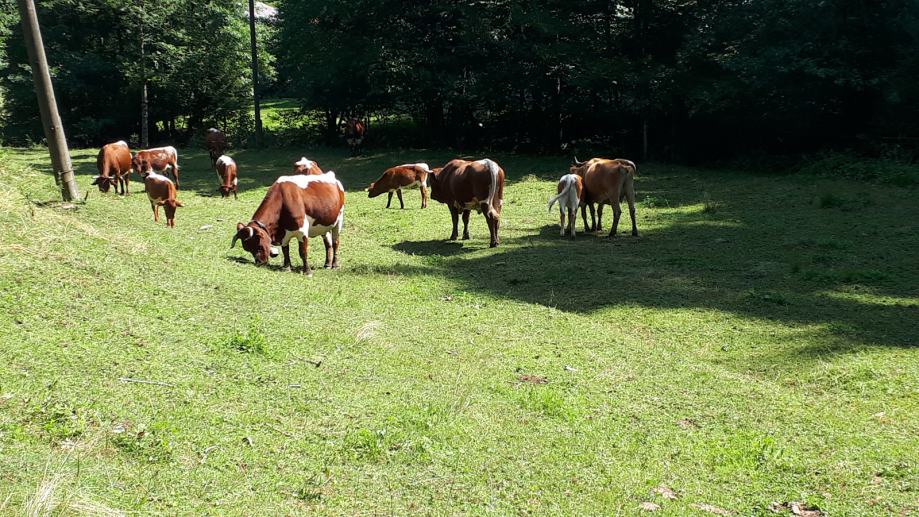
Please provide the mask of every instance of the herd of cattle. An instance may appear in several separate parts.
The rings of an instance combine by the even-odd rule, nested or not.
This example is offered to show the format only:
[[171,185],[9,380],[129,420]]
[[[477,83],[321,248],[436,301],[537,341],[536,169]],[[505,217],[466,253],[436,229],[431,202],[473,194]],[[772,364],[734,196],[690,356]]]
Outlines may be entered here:
[[[289,243],[297,239],[304,274],[312,274],[307,259],[309,238],[321,237],[326,249],[325,268],[338,268],[340,236],[344,222],[345,189],[332,171],[324,172],[317,163],[304,157],[294,164],[291,174],[277,178],[247,224],[237,224],[232,246],[241,241],[243,248],[253,255],[256,264],[263,265],[278,255],[277,246],[283,251],[285,268],[291,268]],[[448,206],[452,220],[451,240],[457,240],[459,217],[463,220],[463,241],[469,238],[468,223],[472,209],[483,214],[489,229],[491,248],[499,245],[499,227],[504,194],[505,171],[491,159],[469,161],[454,159],[442,167],[432,169],[425,163],[406,164],[390,168],[366,189],[370,198],[388,193],[387,209],[395,193],[403,209],[402,189],[420,189],[423,209],[428,206],[428,196]],[[595,158],[582,162],[575,159],[568,173],[559,180],[556,196],[549,201],[548,208],[559,203],[561,235],[575,236],[576,211],[580,207],[585,231],[601,231],[603,204],[610,204],[615,212],[609,237],[616,235],[621,213],[620,202],[624,199],[628,204],[633,236],[637,236],[634,182],[638,167],[630,160]],[[133,156],[126,142],[120,141],[103,146],[97,157],[98,174],[92,182],[104,193],[114,186],[117,193],[129,194],[129,176],[133,171],[143,179],[156,223],[159,219],[159,206],[164,208],[168,227],[174,227],[176,208],[184,206],[176,198],[179,187],[178,153],[173,146],[136,151]],[[205,139],[212,166],[218,175],[220,196],[237,195],[238,172],[236,162],[226,153],[227,137],[218,129],[209,129]],[[587,219],[587,208],[592,215],[590,225]]]

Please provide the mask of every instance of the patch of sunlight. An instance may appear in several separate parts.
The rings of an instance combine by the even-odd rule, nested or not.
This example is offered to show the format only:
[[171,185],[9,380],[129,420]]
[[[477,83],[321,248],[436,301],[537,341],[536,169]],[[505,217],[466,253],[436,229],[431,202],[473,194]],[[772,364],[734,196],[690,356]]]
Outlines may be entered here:
[[919,307],[919,298],[914,297],[879,294],[867,288],[861,288],[857,291],[843,291],[837,290],[820,292],[816,295],[833,300],[853,302],[867,305],[907,307]]

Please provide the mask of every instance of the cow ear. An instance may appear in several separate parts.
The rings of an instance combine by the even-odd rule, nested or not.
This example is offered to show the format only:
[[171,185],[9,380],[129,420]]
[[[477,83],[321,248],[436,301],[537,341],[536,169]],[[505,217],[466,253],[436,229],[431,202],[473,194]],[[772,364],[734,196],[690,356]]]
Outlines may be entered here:
[[181,202],[177,200],[175,202],[175,206],[180,207],[184,207],[184,204]]
[[159,201],[155,203],[157,204],[155,205],[159,206],[163,206],[165,205],[165,201]]
[[238,232],[244,228],[245,226],[243,223],[239,222],[238,222],[236,226],[237,232]]

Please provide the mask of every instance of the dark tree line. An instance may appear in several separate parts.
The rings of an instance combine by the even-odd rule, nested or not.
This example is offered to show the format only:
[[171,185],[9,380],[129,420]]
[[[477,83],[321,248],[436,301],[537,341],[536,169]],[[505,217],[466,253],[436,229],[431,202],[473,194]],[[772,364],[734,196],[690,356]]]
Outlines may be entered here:
[[[295,97],[331,138],[340,119],[347,115],[371,116],[370,136],[379,143],[481,147],[558,152],[564,147],[640,156],[646,148],[654,158],[707,159],[746,153],[797,153],[837,147],[875,153],[884,148],[918,148],[919,140],[919,0],[426,0],[278,0],[280,22],[261,31],[262,77],[278,91]],[[174,139],[215,123],[242,137],[252,130],[245,0],[38,0],[40,14],[64,123],[76,143],[94,143],[139,132],[142,28],[145,42],[153,140]],[[0,118],[5,142],[38,139],[41,133],[18,26],[0,0]]]
[[280,72],[305,107],[324,113],[330,125],[340,113],[354,111],[410,117],[422,130],[418,136],[436,143],[499,146],[552,151],[573,140],[637,155],[646,147],[653,156],[691,158],[760,151],[790,153],[830,147],[870,149],[891,141],[910,142],[919,132],[919,0],[586,0],[575,2],[559,0],[407,1],[401,0],[307,0],[285,3],[279,35]]
[[[148,83],[151,142],[182,140],[195,130],[212,123],[246,132],[251,125],[251,74],[247,73],[249,62],[249,36],[244,1],[235,0],[37,0],[39,15],[60,109],[69,138],[79,145],[95,144],[140,134],[142,85]],[[0,125],[4,139],[12,144],[38,140],[42,133],[17,16],[0,19],[3,46],[0,59]],[[266,55],[262,76],[273,78],[273,59]],[[12,4],[11,0],[0,0],[0,4]]]

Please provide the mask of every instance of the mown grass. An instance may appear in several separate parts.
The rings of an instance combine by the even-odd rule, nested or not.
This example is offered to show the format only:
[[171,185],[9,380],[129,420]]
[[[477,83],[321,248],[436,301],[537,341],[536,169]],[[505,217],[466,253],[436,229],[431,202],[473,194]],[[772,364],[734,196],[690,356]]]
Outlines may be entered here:
[[[661,504],[660,515],[684,515],[707,503],[742,515],[765,514],[771,502],[801,501],[836,515],[909,514],[919,506],[919,267],[919,207],[914,189],[809,175],[771,175],[644,165],[638,180],[640,239],[581,235],[573,242],[558,237],[557,215],[544,206],[565,166],[563,159],[496,155],[508,174],[501,247],[489,250],[482,216],[474,216],[468,243],[448,243],[449,212],[439,203],[421,211],[417,192],[406,194],[407,210],[384,210],[385,198],[367,199],[362,189],[388,165],[423,160],[436,165],[452,156],[440,151],[391,151],[348,159],[342,150],[298,149],[236,152],[241,174],[239,201],[220,199],[204,152],[181,151],[183,187],[176,229],[154,224],[139,182],[129,198],[91,192],[86,205],[61,209],[41,150],[4,150],[0,165],[0,510],[55,507],[59,513],[126,511],[172,514],[635,514],[643,501]],[[254,266],[241,249],[228,250],[236,221],[247,221],[269,184],[303,154],[338,172],[348,191],[341,271],[317,270],[314,278]],[[93,175],[95,150],[74,153],[82,189]],[[322,245],[311,244],[313,267],[323,263]],[[675,501],[651,493],[660,485],[676,491]]]

